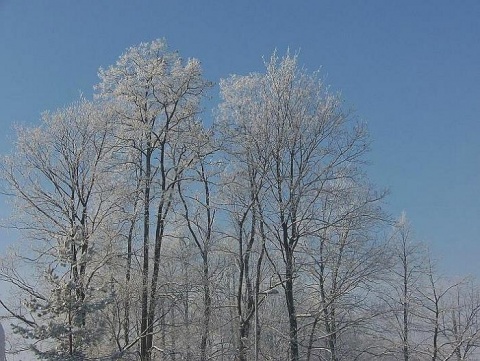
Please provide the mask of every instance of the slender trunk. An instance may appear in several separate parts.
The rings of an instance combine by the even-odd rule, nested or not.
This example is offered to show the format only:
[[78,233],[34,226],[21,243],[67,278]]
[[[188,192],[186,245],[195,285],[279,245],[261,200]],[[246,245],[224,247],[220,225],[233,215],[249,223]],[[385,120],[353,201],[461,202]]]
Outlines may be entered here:
[[[286,267],[285,294],[288,314],[289,318],[289,329],[290,357],[290,361],[299,361],[298,334],[298,330],[297,319],[294,302],[294,292],[293,287],[294,283],[293,278],[293,252],[288,247],[285,249]],[[283,226],[286,228],[286,225]]]
[[[130,342],[130,296],[131,298],[130,292],[131,270],[132,266],[133,246],[133,240],[135,228],[137,213],[137,209],[139,201],[138,194],[138,190],[140,190],[140,181],[138,179],[136,189],[136,195],[133,207],[133,217],[130,221],[130,224],[127,239],[127,257],[125,277],[125,288],[124,311],[124,318],[123,322],[124,340],[125,346],[128,346]],[[141,163],[141,156],[140,161]]]
[[165,218],[171,205],[171,198],[167,194],[167,171],[165,168],[165,154],[166,144],[164,140],[160,145],[160,155],[159,159],[160,165],[161,187],[161,199],[160,199],[157,211],[155,236],[154,255],[154,261],[150,289],[150,302],[147,319],[148,319],[148,331],[146,344],[149,350],[153,348],[153,328],[155,320],[155,314],[157,299],[156,293],[157,293],[160,264],[160,259],[161,251],[165,229]]
[[153,345],[153,336],[155,317],[155,313],[157,301],[157,295],[158,281],[160,265],[160,258],[161,248],[163,240],[164,230],[164,221],[161,217],[162,209],[163,208],[159,207],[157,218],[157,227],[155,239],[154,256],[154,262],[152,275],[148,315],[148,323],[147,346],[150,350]]
[[336,328],[335,309],[334,305],[331,305],[329,315],[330,313],[330,333],[328,337],[329,346],[331,357],[331,361],[336,361],[338,360],[336,354],[336,345],[337,337]]
[[71,306],[68,312],[68,329],[69,327],[68,339],[69,355],[72,356],[73,356],[73,339],[72,320],[72,315]]
[[124,340],[125,346],[129,345],[130,341],[129,337],[130,327],[130,284],[131,274],[132,252],[132,247],[134,224],[136,222],[132,221],[130,226],[129,231],[127,242],[127,261],[125,279],[126,287],[125,291],[124,310],[123,331],[124,329]]
[[167,306],[165,304],[165,298],[160,298],[159,305],[160,313],[162,316],[160,320],[160,336],[161,334],[160,341],[160,348],[164,350],[166,346],[166,335],[167,337],[166,328],[166,323],[165,316],[167,313],[166,308],[167,310]]
[[343,251],[343,244],[338,253],[338,258],[334,270],[331,275],[332,281],[331,288],[329,292],[329,296],[326,295],[324,284],[325,281],[323,277],[324,275],[324,267],[323,262],[321,267],[322,281],[321,279],[322,298],[324,305],[325,324],[326,328],[328,345],[330,356],[330,361],[337,361],[336,348],[337,344],[336,315],[336,302],[337,286],[338,274],[342,257]]
[[209,261],[208,256],[209,256],[214,214],[212,214],[210,200],[210,188],[203,164],[202,162],[201,169],[201,178],[203,183],[205,195],[205,201],[207,217],[207,230],[203,247],[203,251],[198,241],[197,242],[197,246],[199,247],[203,260],[203,277],[204,299],[204,324],[201,342],[201,361],[207,361],[207,345],[210,331],[211,305],[212,302],[211,297],[210,282]]
[[429,275],[433,291],[434,309],[434,314],[435,320],[434,324],[433,341],[433,348],[432,361],[436,361],[438,356],[438,348],[439,326],[439,321],[440,313],[439,306],[440,298],[437,294],[437,289],[436,291],[435,285],[432,274]]
[[454,353],[456,357],[457,361],[462,361],[462,357],[460,348],[461,342],[461,337],[459,337],[459,332],[456,315],[454,310],[453,309],[451,313],[452,315],[452,321],[453,331],[455,339],[456,345],[455,343],[455,348]]
[[285,293],[289,318],[289,330],[290,328],[289,337],[290,341],[291,361],[299,361],[298,337],[297,328],[297,318],[295,312],[294,300],[293,293],[293,282],[290,271],[287,271],[286,276],[285,289]]
[[[285,198],[283,183],[285,177],[281,170],[282,166],[281,161],[281,154],[277,148],[276,161],[276,166],[275,173],[277,185],[276,189],[281,231],[282,232],[279,240],[283,253],[285,265],[285,282],[284,287],[289,323],[289,337],[290,361],[299,361],[298,328],[294,299],[294,251],[297,239],[295,220],[295,207],[291,202],[294,198],[293,193],[295,176],[293,166],[293,155],[290,156],[290,171],[288,175],[289,184],[284,188],[288,188],[289,196]],[[289,237],[289,222],[291,227],[291,234]]]
[[436,324],[434,328],[433,343],[433,348],[432,361],[436,361],[437,360],[438,350],[438,327]]
[[289,241],[288,230],[288,226],[284,218],[284,214],[281,215],[282,235],[282,242],[285,258],[285,286],[284,286],[287,309],[289,320],[289,334],[290,356],[290,361],[299,361],[298,334],[298,330],[297,319],[294,301],[294,282],[293,278],[294,274],[294,258],[292,246]]
[[76,286],[77,294],[77,301],[79,304],[79,318],[80,322],[79,323],[82,327],[86,327],[86,310],[84,306],[86,296],[85,287],[86,289],[85,278],[87,263],[86,259],[88,251],[89,242],[87,232],[87,213],[86,202],[83,206],[82,215],[80,225],[81,238],[80,257],[80,268],[77,282]]
[[327,335],[326,337],[331,360],[336,360],[336,338],[334,320],[335,312],[333,311],[333,307],[332,301],[327,294],[325,287],[325,265],[323,257],[324,251],[324,245],[325,239],[322,239],[320,245],[320,258],[319,263],[320,267],[319,280],[320,294],[322,307],[322,311],[324,320],[324,328]]
[[[230,339],[233,340],[234,347],[235,351],[240,349],[240,345],[238,342],[239,338],[238,335],[239,325],[241,321],[241,317],[238,313],[238,307],[229,308],[230,314],[230,319],[235,321],[230,323]],[[234,271],[230,275],[231,283],[229,283],[229,290],[231,295],[231,301],[234,305],[237,301],[237,296],[236,291],[237,293],[236,279],[234,276]],[[237,354],[235,354],[235,360],[237,360]]]
[[408,315],[408,275],[407,258],[406,249],[404,246],[403,262],[404,260],[403,271],[404,271],[403,278],[404,283],[403,288],[403,349],[404,361],[409,361],[409,338]]
[[246,343],[247,343],[249,332],[250,325],[249,321],[245,322],[244,320],[240,320],[239,330],[238,351],[238,360],[241,361],[247,361],[248,359],[247,354],[247,350],[248,348]]
[[[255,237],[255,228],[256,220],[255,215],[252,215],[251,231],[245,252],[246,254],[240,253],[242,261],[241,263],[244,271],[240,280],[238,298],[239,305],[242,301],[243,295],[241,285],[245,279],[246,304],[246,310],[242,315],[242,307],[239,308],[239,314],[241,322],[241,328],[240,332],[241,338],[241,344],[240,361],[246,356],[246,345],[248,338],[251,325],[251,317],[255,310],[255,297],[256,297],[252,283],[250,268],[250,257],[252,253],[252,250]],[[240,238],[240,241],[243,245],[243,238]]]
[[327,299],[325,290],[323,276],[321,277],[320,284],[320,290],[323,308],[324,324],[325,331],[327,335],[328,350],[330,354],[330,360],[336,360],[335,350],[336,346],[334,335],[335,333],[331,318],[331,312],[330,308],[334,306],[329,305],[329,300]]
[[200,353],[201,354],[200,359],[202,361],[207,361],[207,346],[209,331],[210,322],[211,314],[211,300],[209,280],[209,274],[208,253],[204,253],[203,258],[203,280],[204,302],[204,323],[202,331],[202,336],[201,340]]
[[[254,311],[254,295],[250,272],[250,257],[252,249],[254,237],[253,233],[251,233],[245,254],[241,254],[242,262],[242,266],[244,270],[244,275],[240,281],[245,280],[246,287],[245,288],[247,301],[245,317],[244,318],[240,308],[240,318],[241,322],[240,337],[240,361],[247,361],[247,344],[251,323],[251,316]],[[239,303],[243,297],[240,286],[238,297],[239,297]],[[251,232],[253,232],[255,220],[253,216]]]
[[313,323],[309,337],[308,347],[307,350],[306,361],[310,361],[311,357],[311,353],[313,348],[315,332],[317,324],[318,324],[319,318],[320,317],[316,316]]
[[191,361],[192,357],[191,344],[187,341],[190,340],[190,329],[189,306],[189,298],[190,280],[188,270],[188,265],[186,261],[183,266],[184,270],[184,284],[187,286],[185,291],[184,302],[184,321],[186,332],[185,330],[186,349],[186,361]]
[[[78,277],[77,250],[75,242],[75,220],[75,194],[73,188],[71,191],[70,200],[71,216],[70,221],[71,233],[70,237],[71,245],[70,244],[71,251],[71,255],[70,276],[70,283],[73,280],[75,284],[78,284]],[[74,348],[73,343],[74,342],[73,335],[73,317],[72,312],[76,312],[76,310],[73,310],[72,299],[72,290],[69,286],[69,294],[68,325],[68,341],[69,355],[73,357],[73,352]]]
[[[261,272],[262,264],[265,253],[265,246],[266,238],[265,234],[262,214],[260,208],[259,210],[260,220],[259,224],[260,228],[260,233],[262,242],[260,254],[257,261],[256,277],[255,300],[255,360],[258,360],[260,349],[260,341],[261,329],[259,326],[259,314],[258,310],[259,302],[258,298],[260,293],[261,276]],[[258,199],[255,195],[256,204],[259,209]]]
[[[171,332],[171,347],[174,351],[172,355],[172,361],[175,361],[176,359],[176,339],[177,335],[175,332]],[[174,331],[176,329],[175,318],[175,307],[172,307],[171,310],[171,326]]]
[[144,204],[144,212],[143,216],[144,220],[143,249],[142,285],[141,317],[141,327],[140,329],[141,345],[140,353],[141,361],[150,361],[151,357],[151,351],[147,341],[149,329],[148,320],[148,288],[149,266],[149,242],[150,210],[150,200],[151,166],[151,158],[152,154],[151,143],[149,140],[147,144],[146,156],[145,173]]
[[239,231],[238,242],[239,248],[238,252],[239,270],[239,281],[237,286],[236,297],[236,308],[238,320],[238,359],[241,361],[246,361],[246,357],[245,352],[246,346],[245,344],[247,339],[248,333],[248,327],[249,325],[248,320],[244,320],[243,313],[243,288],[245,273],[245,262],[243,250],[243,219],[239,224]]

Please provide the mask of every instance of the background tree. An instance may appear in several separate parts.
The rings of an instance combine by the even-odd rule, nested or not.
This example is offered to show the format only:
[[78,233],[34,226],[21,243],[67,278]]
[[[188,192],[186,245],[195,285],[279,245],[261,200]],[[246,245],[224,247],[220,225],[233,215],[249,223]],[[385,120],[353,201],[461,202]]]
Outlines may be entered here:
[[[178,192],[183,208],[178,212],[183,216],[188,239],[194,244],[201,259],[201,281],[203,314],[201,320],[201,338],[199,346],[200,353],[199,360],[206,361],[211,353],[211,339],[212,297],[212,250],[214,249],[216,208],[212,198],[215,187],[213,180],[218,171],[215,169],[212,154],[216,150],[210,133],[205,132],[203,141],[199,143],[195,151],[198,161],[195,168],[190,171],[188,176],[178,181],[177,186]],[[202,130],[200,129],[197,135],[201,134]]]
[[[31,246],[14,255],[9,264],[5,258],[0,269],[0,278],[19,289],[21,297],[13,308],[7,307],[2,299],[2,304],[18,322],[14,324],[14,329],[26,337],[45,342],[32,344],[32,348],[40,358],[52,360],[65,360],[88,356],[90,347],[96,343],[104,327],[98,315],[111,298],[110,286],[103,276],[107,266],[115,256],[115,230],[111,222],[116,212],[114,186],[106,171],[112,150],[108,114],[101,112],[97,106],[83,99],[67,108],[44,114],[41,126],[18,129],[15,153],[2,161],[2,175],[8,188],[7,192],[14,197],[14,203],[18,216],[12,225],[22,231]],[[23,263],[32,275],[27,276],[21,272]]]
[[444,313],[442,321],[445,324],[443,328],[444,332],[444,336],[450,346],[450,354],[454,353],[452,359],[457,361],[478,358],[479,354],[478,352],[480,345],[480,293],[477,285],[472,280],[466,279],[454,287],[450,293],[450,305],[451,311]]
[[[372,353],[380,357],[389,357],[396,360],[416,360],[421,355],[420,347],[422,342],[418,335],[422,322],[420,318],[422,301],[421,288],[427,273],[428,252],[424,245],[414,239],[412,229],[404,212],[400,217],[396,222],[393,229],[393,234],[390,239],[390,246],[389,251],[391,263],[390,269],[386,273],[385,286],[379,294],[381,304],[380,308],[382,315],[378,321],[379,326],[378,337],[384,341],[372,347]],[[373,351],[376,346],[378,351]]]
[[304,337],[307,345],[306,359],[316,356],[323,359],[334,360],[345,360],[354,359],[365,351],[364,346],[353,340],[356,333],[365,333],[374,318],[378,314],[372,306],[377,284],[382,278],[387,266],[386,249],[376,233],[384,216],[378,206],[379,197],[368,188],[346,182],[335,186],[323,203],[323,210],[319,212],[321,223],[317,232],[310,235],[305,243],[300,246],[304,255],[302,261],[305,274],[302,278],[309,291],[301,305],[301,312],[309,316],[311,323],[305,326]]
[[431,361],[461,360],[476,359],[479,355],[477,351],[478,345],[478,325],[477,320],[479,308],[478,303],[478,290],[467,280],[451,280],[439,274],[432,260],[428,259],[424,283],[421,290],[422,300],[422,308],[419,316],[422,321],[419,334],[422,338],[422,354],[428,357]]

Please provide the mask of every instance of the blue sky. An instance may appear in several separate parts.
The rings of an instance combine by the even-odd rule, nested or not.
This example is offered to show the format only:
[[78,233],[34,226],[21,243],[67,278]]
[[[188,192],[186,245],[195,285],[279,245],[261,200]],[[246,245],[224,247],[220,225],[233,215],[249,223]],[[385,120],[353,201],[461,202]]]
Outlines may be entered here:
[[[20,0],[0,0],[0,125],[3,131],[0,135],[0,152],[10,152],[13,122],[38,124],[41,112],[63,106],[77,99],[80,93],[91,98],[99,66],[108,67],[130,46],[164,37],[172,49],[179,50],[183,57],[196,57],[202,62],[206,77],[214,82],[233,73],[243,74],[263,70],[262,57],[269,57],[275,48],[282,54],[288,49],[300,51],[300,63],[310,70],[322,69],[322,74],[333,89],[341,92],[347,104],[368,124],[373,142],[369,170],[373,183],[391,190],[386,209],[394,216],[405,210],[415,229],[417,237],[428,241],[447,274],[474,273],[480,277],[477,260],[480,252],[480,1],[373,1],[287,1],[281,0],[229,1],[193,0],[189,1],[71,0],[28,1]],[[0,250],[13,239],[0,230]],[[211,106],[217,102],[218,88],[213,88]],[[204,118],[210,121],[212,112],[207,108]],[[0,214],[4,215],[8,212],[3,205]]]

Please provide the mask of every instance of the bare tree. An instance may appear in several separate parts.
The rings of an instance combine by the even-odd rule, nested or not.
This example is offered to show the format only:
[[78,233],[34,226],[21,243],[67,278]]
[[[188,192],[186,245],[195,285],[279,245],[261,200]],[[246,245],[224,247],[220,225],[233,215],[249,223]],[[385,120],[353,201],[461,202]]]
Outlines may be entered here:
[[217,126],[220,131],[224,150],[226,166],[222,176],[221,197],[224,209],[228,215],[225,235],[229,242],[226,246],[230,249],[236,267],[233,271],[234,298],[237,330],[235,340],[235,347],[238,351],[237,356],[239,360],[245,360],[250,357],[257,359],[259,350],[260,331],[258,314],[259,292],[273,286],[263,281],[271,279],[272,270],[265,274],[265,258],[266,236],[263,201],[266,196],[265,169],[267,165],[264,150],[265,139],[258,137],[252,131],[257,125],[252,122],[252,111],[261,107],[262,99],[256,97],[260,78],[255,75],[251,77],[234,77],[228,82],[222,82],[222,94],[225,100],[220,109]]
[[431,361],[465,360],[478,358],[479,334],[478,314],[480,310],[478,294],[478,289],[468,280],[453,281],[439,274],[430,258],[427,263],[427,270],[424,284],[421,290],[423,298],[421,313],[419,315],[423,322],[420,333],[423,338],[423,345],[422,354],[426,355]]
[[[113,184],[106,170],[112,152],[108,114],[100,111],[97,105],[81,100],[71,106],[43,116],[42,124],[37,127],[18,129],[15,153],[3,159],[2,176],[15,207],[17,216],[13,221],[13,226],[21,230],[32,246],[1,261],[0,278],[20,291],[19,303],[9,306],[2,298],[1,305],[19,322],[14,325],[15,330],[33,340],[49,342],[34,343],[30,346],[42,358],[63,360],[88,356],[89,348],[99,340],[98,334],[104,326],[96,316],[111,298],[109,283],[103,276],[114,254],[115,238],[114,216],[117,211]],[[36,272],[29,278],[22,270],[22,264],[26,265],[26,272]]]
[[274,54],[266,66],[266,73],[232,77],[221,82],[223,102],[220,106],[218,122],[234,131],[242,130],[231,136],[232,141],[240,143],[252,155],[244,161],[254,160],[250,165],[262,180],[263,193],[260,202],[263,228],[271,246],[272,265],[276,271],[278,283],[283,286],[288,317],[290,360],[299,360],[298,322],[296,313],[295,282],[299,270],[296,257],[299,244],[326,225],[317,214],[322,201],[331,189],[332,183],[345,179],[352,180],[360,175],[358,167],[367,148],[366,133],[364,127],[351,121],[350,116],[342,110],[341,102],[337,96],[328,93],[327,88],[320,82],[316,73],[312,75],[297,67],[297,58],[288,54],[281,60]]
[[319,232],[310,236],[300,247],[304,253],[302,261],[305,275],[300,277],[308,289],[308,293],[303,301],[302,312],[310,317],[311,322],[308,326],[307,360],[314,356],[335,361],[345,359],[353,359],[365,351],[361,345],[356,345],[353,341],[355,332],[365,332],[365,328],[369,327],[373,317],[377,315],[371,308],[376,283],[382,278],[386,268],[386,247],[378,238],[375,233],[378,229],[384,216],[377,204],[379,198],[366,187],[362,190],[359,184],[353,188],[344,182],[324,200],[321,220],[325,225],[319,227]]
[[389,251],[390,265],[389,270],[385,272],[384,287],[380,288],[378,295],[381,304],[379,308],[382,316],[377,320],[378,328],[375,336],[382,341],[372,347],[371,353],[379,357],[390,357],[394,359],[401,359],[405,361],[418,359],[422,342],[419,335],[422,322],[419,316],[421,313],[423,298],[421,291],[427,272],[428,253],[424,245],[414,239],[413,232],[405,213],[402,214],[394,225],[392,234],[389,241]]
[[142,285],[140,341],[140,354],[143,361],[150,361],[153,345],[153,337],[158,319],[156,314],[158,298],[158,288],[162,245],[165,239],[174,204],[174,195],[177,183],[182,177],[183,172],[195,161],[195,154],[189,150],[188,143],[198,128],[196,116],[199,112],[199,100],[209,85],[202,77],[200,64],[196,59],[191,59],[184,63],[177,53],[169,52],[163,39],[128,49],[126,53],[120,57],[116,64],[105,70],[100,69],[101,82],[98,86],[101,97],[110,99],[117,104],[118,119],[121,130],[119,137],[123,139],[126,148],[131,150],[130,160],[134,160],[133,167],[141,182],[143,211],[142,278]]
[[449,299],[450,307],[450,312],[447,311],[443,313],[442,321],[444,324],[443,331],[443,335],[448,342],[450,350],[450,354],[453,354],[451,359],[459,361],[479,358],[480,338],[480,292],[477,284],[472,281],[467,279],[460,283],[455,285],[451,292]]
[[[223,189],[228,215],[228,221],[231,226],[230,232],[224,232],[229,241],[226,246],[230,248],[236,267],[233,273],[235,277],[234,282],[235,305],[238,330],[236,341],[239,361],[248,359],[248,350],[254,350],[259,337],[258,328],[252,327],[258,324],[257,316],[258,294],[262,285],[262,267],[264,258],[265,244],[262,221],[259,209],[256,173],[250,166],[246,167],[249,174],[248,184],[241,184],[242,179],[237,179],[243,172],[230,173],[223,179],[224,183]],[[251,343],[250,336],[252,331],[256,332]]]
[[190,172],[190,176],[178,182],[177,187],[181,202],[183,206],[181,213],[185,221],[188,235],[195,246],[200,255],[201,261],[201,285],[203,293],[203,314],[201,332],[201,339],[199,347],[200,351],[200,360],[205,361],[208,359],[211,329],[210,331],[212,312],[212,289],[211,255],[215,239],[214,228],[216,209],[212,199],[212,193],[215,187],[212,179],[216,176],[216,172],[215,167],[211,166],[212,160],[212,154],[214,151],[213,143],[207,133],[205,133],[204,141],[197,145],[197,155],[198,163],[195,169]]

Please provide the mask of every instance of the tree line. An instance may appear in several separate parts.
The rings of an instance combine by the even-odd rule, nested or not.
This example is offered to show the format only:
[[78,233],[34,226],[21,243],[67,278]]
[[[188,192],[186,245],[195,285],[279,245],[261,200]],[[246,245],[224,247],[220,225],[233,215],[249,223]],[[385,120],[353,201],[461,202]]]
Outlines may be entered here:
[[364,170],[370,142],[365,124],[346,108],[339,95],[330,91],[317,72],[311,73],[299,66],[297,55],[270,56],[263,73],[231,76],[219,82],[221,98],[211,125],[201,121],[203,101],[213,84],[203,77],[200,62],[169,50],[163,39],[128,48],[115,64],[100,71],[93,100],[83,98],[63,108],[43,114],[40,126],[18,127],[14,150],[1,161],[3,193],[8,195],[14,212],[10,225],[21,231],[23,242],[0,260],[0,280],[10,286],[12,298],[0,297],[0,303],[17,337],[9,352],[30,351],[43,360],[331,360],[478,360],[480,290],[473,280],[441,277],[425,245],[415,240],[405,214],[394,220],[382,207],[386,193],[372,185]]

